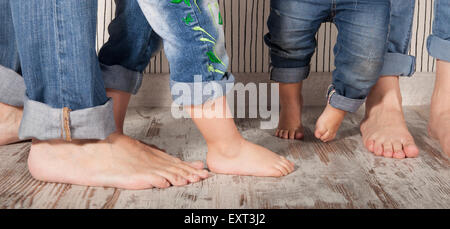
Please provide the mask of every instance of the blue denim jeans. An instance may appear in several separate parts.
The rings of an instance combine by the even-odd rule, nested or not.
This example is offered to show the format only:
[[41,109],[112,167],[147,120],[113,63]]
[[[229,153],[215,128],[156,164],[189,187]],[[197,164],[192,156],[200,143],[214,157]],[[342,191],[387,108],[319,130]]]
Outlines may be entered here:
[[415,4],[415,0],[390,0],[391,4],[391,11],[390,28],[388,40],[388,50],[385,56],[385,61],[380,75],[385,76],[389,76],[393,75],[398,76],[412,76],[415,71],[415,57],[408,55],[410,47],[411,38]]
[[95,48],[96,21],[97,15],[97,1],[87,0],[60,0],[56,1],[46,0],[0,0],[0,71],[0,102],[24,107],[24,112],[19,133],[21,139],[35,138],[43,140],[62,138],[68,140],[73,138],[80,139],[104,139],[115,131],[112,102],[107,98]]
[[427,43],[429,54],[434,57],[438,59],[450,62],[450,1],[446,0],[435,0],[434,4],[434,10],[435,16],[433,24],[433,33],[429,37]]
[[[139,4],[151,27],[163,42],[165,53],[170,64],[170,85],[173,99],[176,104],[181,105],[198,105],[224,95],[231,90],[234,82],[234,77],[227,72],[229,61],[225,48],[225,39],[223,29],[223,19],[220,13],[218,0],[188,1],[138,0]],[[158,44],[153,37],[147,37],[151,46]],[[150,48],[151,51],[157,48]]]
[[333,73],[333,81],[328,92],[329,103],[335,108],[350,112],[356,111],[364,102],[370,90],[378,80],[383,64],[387,48],[387,42],[390,14],[390,0],[276,0],[272,0],[270,17],[268,21],[269,33],[265,36],[265,40],[271,51],[271,62],[273,67],[271,75],[272,80],[283,83],[296,83],[306,79],[310,71],[310,62],[318,41],[314,38],[322,22],[332,22],[336,25],[339,32],[337,43],[334,48],[336,69]]

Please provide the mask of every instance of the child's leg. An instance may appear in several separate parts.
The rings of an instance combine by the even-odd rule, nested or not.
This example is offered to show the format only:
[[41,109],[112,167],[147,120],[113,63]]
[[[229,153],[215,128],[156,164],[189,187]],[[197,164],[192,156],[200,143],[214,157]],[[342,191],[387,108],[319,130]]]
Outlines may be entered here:
[[298,0],[271,0],[271,13],[268,22],[269,33],[265,37],[266,44],[270,47],[271,53],[271,62],[274,67],[271,74],[271,79],[280,83],[280,97],[281,111],[279,124],[275,136],[286,139],[299,139],[303,138],[303,131],[301,115],[303,101],[301,92],[302,88],[302,81],[307,78],[309,71],[310,60],[315,50],[316,44],[315,35],[321,23],[328,17],[329,5],[326,1],[319,1],[312,3],[308,1]]
[[435,17],[433,27],[433,33],[428,40],[428,48],[430,55],[438,59],[437,62],[437,66],[435,87],[432,98],[431,107],[431,113],[429,123],[429,131],[431,136],[438,139],[444,152],[450,156],[450,103],[449,99],[450,93],[450,29],[448,25],[450,21],[450,1],[435,0]]
[[[226,118],[231,116],[225,97],[221,97],[213,101],[208,102],[204,105],[186,107],[186,109],[201,132],[205,139],[208,146],[207,163],[210,170],[217,173],[240,175],[263,176],[270,176],[277,177],[289,174],[294,170],[294,164],[285,158],[274,153],[267,149],[249,142],[244,139],[239,132],[232,118]],[[211,106],[212,102],[221,107],[222,113],[214,113],[219,116],[212,118],[196,118],[196,115],[201,114],[205,117],[209,112],[214,112],[219,107]]]
[[[219,6],[217,0],[188,1],[139,0],[140,5],[150,24],[163,40],[166,54],[170,63],[172,92],[175,103],[182,105],[190,112],[210,113],[211,109],[208,105],[213,101],[221,101],[222,97],[227,91],[227,86],[235,81],[231,74],[226,73],[228,66],[228,57],[224,47],[223,20],[219,11]],[[219,116],[214,118],[200,117],[193,115],[192,118],[206,139],[209,151],[208,156],[208,162],[212,171],[220,173],[244,175],[265,176],[279,176],[293,172],[293,164],[285,159],[268,150],[245,141],[237,130],[233,119]],[[212,95],[202,95],[201,90],[210,86],[218,88],[221,93]],[[179,95],[177,89],[183,89]]]
[[335,49],[336,59],[335,63],[336,69],[333,73],[333,83],[328,92],[328,103],[327,107],[317,122],[316,127],[315,136],[325,142],[334,139],[346,112],[355,112],[363,103],[370,90],[378,80],[378,75],[383,65],[383,58],[385,54],[389,24],[390,4],[388,0],[364,1],[347,0],[338,2],[334,13],[336,15],[334,20],[339,32]]
[[[413,75],[415,68],[415,57],[408,55],[410,44],[415,4],[415,0],[390,0],[391,4],[391,9],[390,30],[388,42],[388,51],[385,56],[383,68],[380,74],[380,78],[367,97],[365,115],[360,127],[364,146],[371,152],[378,156],[391,157],[398,159],[416,157],[419,151],[412,136],[408,130],[403,113],[402,104],[402,97],[400,91],[399,76],[409,76]],[[393,150],[393,154],[389,150],[384,152],[380,147],[377,152],[374,149],[375,144],[380,145],[380,143],[387,146],[391,143]]]

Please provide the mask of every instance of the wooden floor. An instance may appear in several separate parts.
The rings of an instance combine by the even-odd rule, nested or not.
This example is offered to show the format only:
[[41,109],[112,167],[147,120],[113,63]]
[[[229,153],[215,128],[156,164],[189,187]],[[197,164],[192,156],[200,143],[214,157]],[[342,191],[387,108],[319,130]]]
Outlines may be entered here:
[[[0,147],[0,208],[450,208],[450,165],[449,158],[443,155],[435,141],[427,136],[426,127],[427,113],[425,107],[409,107],[405,111],[409,127],[420,148],[420,157],[415,159],[395,160],[375,157],[363,148],[358,128],[363,113],[349,115],[343,125],[336,141],[325,144],[314,139],[312,135],[315,120],[321,108],[305,108],[306,137],[304,141],[281,140],[272,136],[273,130],[260,130],[258,120],[237,120],[239,127],[245,137],[295,161],[297,170],[292,174],[280,179],[214,175],[205,181],[184,187],[175,187],[164,190],[129,191],[110,188],[101,188],[39,182],[31,178],[26,163],[30,142]],[[155,145],[185,160],[204,160],[206,153],[206,146],[199,133],[190,120],[172,120],[169,109],[131,109],[126,120],[126,134]]]

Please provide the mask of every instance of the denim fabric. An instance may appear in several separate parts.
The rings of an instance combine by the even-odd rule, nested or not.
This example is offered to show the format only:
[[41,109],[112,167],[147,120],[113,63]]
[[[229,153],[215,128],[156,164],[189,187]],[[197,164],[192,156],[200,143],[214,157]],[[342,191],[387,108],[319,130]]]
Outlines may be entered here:
[[390,28],[388,40],[388,50],[385,57],[385,61],[380,75],[385,76],[395,75],[396,76],[412,76],[415,71],[415,57],[408,55],[410,45],[412,30],[413,20],[415,5],[415,0],[391,0],[391,11]]
[[16,72],[20,72],[20,62],[14,35],[14,30],[10,8],[9,0],[0,0],[0,102],[14,106],[22,107],[25,94],[25,85],[21,76]]
[[151,57],[161,50],[162,44],[162,39],[154,31],[147,21],[139,6],[137,0],[115,0],[116,6],[116,17],[110,24],[108,28],[110,36],[109,40],[104,44],[99,53],[99,59],[106,88],[115,89],[135,94],[138,92],[142,82],[142,73],[149,63]]
[[[103,139],[110,135],[115,129],[112,106],[112,102],[107,98],[95,48],[96,21],[97,15],[97,1],[87,0],[60,0],[56,1],[48,0],[0,0],[0,14],[9,31],[14,31],[14,38],[1,29],[0,34],[2,45],[7,43],[9,56],[2,56],[3,72],[9,72],[9,74],[2,74],[0,78],[2,83],[6,80],[8,87],[19,85],[20,81],[8,80],[4,75],[19,77],[12,73],[20,68],[26,87],[26,97],[24,105],[24,114],[20,129],[19,137],[22,139],[33,138],[44,140],[61,138],[67,130],[72,133],[72,137],[83,139]],[[54,119],[56,112],[61,117],[64,108],[68,108],[73,111],[70,112],[69,127],[65,128],[60,118]],[[19,54],[20,63],[14,61],[14,51]],[[80,123],[88,123],[88,126],[76,126]],[[12,95],[0,94],[0,97],[7,97]],[[97,115],[93,116],[91,110],[95,110]],[[6,64],[13,59],[14,64]],[[15,49],[13,44],[18,44]],[[20,86],[17,91],[20,92]]]
[[430,55],[434,57],[445,61],[450,62],[450,25],[449,27],[450,21],[450,1],[446,0],[435,0],[434,4],[434,10],[435,16],[433,24],[433,32],[428,39],[427,45]]
[[23,78],[19,74],[12,70],[4,67],[0,65],[0,102],[6,104],[13,106],[19,107],[23,107],[24,104],[26,87]]
[[334,49],[336,69],[333,73],[333,80],[332,87],[334,91],[329,101],[333,107],[350,112],[354,112],[362,105],[370,90],[378,80],[380,72],[383,66],[384,59],[387,49],[387,42],[390,14],[390,4],[389,0],[302,0],[271,0],[271,11],[268,23],[270,33],[265,36],[265,40],[271,50],[271,56],[273,68],[271,78],[276,81],[284,83],[300,82],[308,77],[310,61],[316,47],[315,36],[322,22],[331,21],[336,25],[339,32],[336,45]]
[[[229,59],[225,49],[225,39],[223,31],[223,20],[220,14],[218,0],[186,1],[137,0],[151,27],[161,38],[163,42],[166,55],[170,64],[170,84],[173,98],[175,103],[181,105],[198,105],[221,96],[232,89],[228,85],[233,84],[234,78],[232,75],[227,73]],[[203,93],[198,94],[194,92],[198,84],[203,88],[216,88],[215,92],[208,95]],[[183,87],[187,90],[178,90]]]

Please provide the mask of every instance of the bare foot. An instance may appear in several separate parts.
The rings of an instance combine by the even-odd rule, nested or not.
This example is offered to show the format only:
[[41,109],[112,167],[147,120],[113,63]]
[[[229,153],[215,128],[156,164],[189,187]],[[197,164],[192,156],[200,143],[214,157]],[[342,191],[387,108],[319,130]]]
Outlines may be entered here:
[[428,128],[430,136],[438,140],[444,152],[450,157],[450,112],[450,103],[448,99],[450,95],[450,63],[442,60],[437,60],[437,66],[435,87],[434,92],[432,97],[430,118]]
[[404,117],[402,107],[402,100],[401,96],[398,76],[385,76],[380,78],[376,85],[372,89],[366,101],[366,113],[360,127],[364,144],[366,148],[377,156],[400,159],[418,157],[419,151],[412,136],[408,130]]
[[222,146],[208,145],[207,164],[209,169],[213,172],[223,174],[248,176],[271,177],[279,177],[288,175],[294,171],[294,164],[285,158],[274,153],[267,149],[249,142],[244,139],[240,138],[240,140],[236,140],[231,144],[226,144]]
[[302,139],[304,136],[304,130],[302,124],[302,120],[301,115],[303,100],[301,91],[302,89],[302,83],[288,84],[280,83],[280,102],[281,106],[280,119],[278,127],[276,131],[275,136],[285,139]]
[[[240,134],[232,118],[231,112],[226,101],[226,97],[221,97],[213,101],[208,102],[203,106],[186,106],[185,110],[190,114],[192,119],[204,137],[208,146],[207,163],[210,170],[216,173],[235,175],[252,176],[279,177],[291,173],[294,169],[294,164],[283,157],[276,154],[265,148],[246,141]],[[203,115],[198,114],[212,114],[217,108],[216,116],[207,118]]]
[[18,133],[21,120],[23,111],[22,108],[20,108],[1,103],[0,104],[0,146],[9,144],[19,142]]
[[346,114],[346,112],[342,110],[334,108],[329,104],[328,103],[324,111],[319,118],[316,124],[315,137],[319,139],[324,142],[328,142],[332,140],[336,137],[337,132]]
[[180,186],[199,181],[208,177],[208,172],[203,169],[203,162],[187,163],[121,134],[115,133],[102,141],[84,141],[79,140],[68,143],[60,140],[44,141],[33,141],[28,160],[28,164],[30,172],[34,178],[42,181],[91,186],[112,187],[130,189],[166,188],[172,185]]

